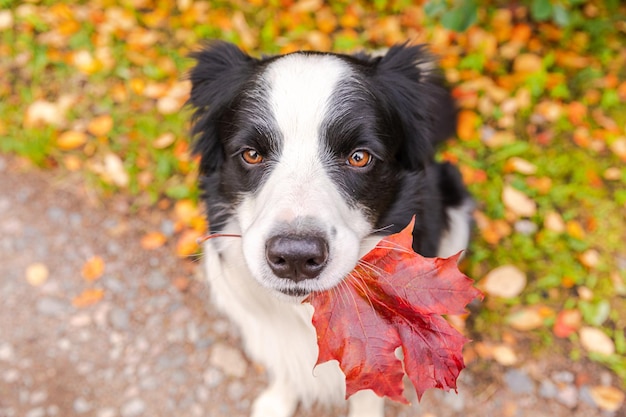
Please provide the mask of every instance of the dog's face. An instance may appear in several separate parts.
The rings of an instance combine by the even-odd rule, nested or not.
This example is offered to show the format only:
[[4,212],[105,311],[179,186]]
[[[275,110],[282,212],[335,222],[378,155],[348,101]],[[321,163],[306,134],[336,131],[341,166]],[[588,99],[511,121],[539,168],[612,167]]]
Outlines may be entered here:
[[[434,143],[455,127],[446,126],[441,113],[454,114],[446,91],[430,79],[432,70],[419,47],[396,47],[384,58],[311,53],[298,53],[259,60],[249,57],[233,46],[225,43],[214,43],[194,55],[198,63],[191,73],[192,89],[191,102],[196,108],[193,133],[198,137],[194,150],[201,155],[201,170],[212,232],[230,227],[241,233],[244,259],[253,277],[265,287],[287,295],[297,296],[334,287],[354,268],[361,254],[363,241],[379,228],[399,229],[410,220],[412,209],[398,203],[400,193],[407,192],[413,200],[423,182],[406,180],[423,176],[432,156]],[[414,185],[415,190],[405,190],[407,181]]]

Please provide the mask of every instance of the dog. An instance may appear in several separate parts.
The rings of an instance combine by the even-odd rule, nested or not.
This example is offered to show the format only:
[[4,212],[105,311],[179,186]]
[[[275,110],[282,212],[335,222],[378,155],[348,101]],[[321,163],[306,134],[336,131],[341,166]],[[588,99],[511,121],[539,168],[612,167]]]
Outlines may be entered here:
[[[456,127],[456,107],[441,75],[425,47],[406,44],[392,46],[386,53],[349,55],[315,52],[302,52],[255,58],[227,42],[213,41],[192,54],[196,65],[190,70],[193,150],[199,157],[200,182],[211,232],[240,235],[241,239],[224,237],[207,241],[203,250],[213,303],[239,327],[247,356],[266,368],[270,385],[252,402],[251,417],[291,417],[299,405],[306,408],[315,402],[330,404],[345,401],[345,377],[334,360],[315,367],[318,351],[310,304],[301,302],[308,294],[335,288],[382,236],[401,231],[415,215],[413,249],[424,256],[451,256],[466,248],[470,234],[472,200],[457,169],[449,163],[435,162],[436,146],[454,134]],[[383,417],[384,401],[368,389],[349,397],[349,417]]]

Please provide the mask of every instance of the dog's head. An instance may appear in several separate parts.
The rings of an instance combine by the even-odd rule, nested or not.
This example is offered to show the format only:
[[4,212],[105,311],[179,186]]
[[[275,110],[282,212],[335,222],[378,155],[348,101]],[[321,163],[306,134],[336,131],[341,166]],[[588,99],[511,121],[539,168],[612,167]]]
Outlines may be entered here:
[[249,56],[231,44],[215,42],[192,55],[198,62],[190,73],[192,88],[190,102],[196,109],[193,117],[194,152],[200,155],[200,170],[212,233],[228,229],[241,233],[244,259],[252,275],[265,287],[290,295],[299,295],[336,286],[356,266],[364,239],[380,229],[396,231],[407,224],[416,209],[399,203],[399,196],[405,192],[407,199],[419,200],[421,180],[432,161],[435,145],[454,131],[454,106],[429,57],[420,46],[394,46],[383,57],[360,54],[352,56],[306,52],[257,59]]

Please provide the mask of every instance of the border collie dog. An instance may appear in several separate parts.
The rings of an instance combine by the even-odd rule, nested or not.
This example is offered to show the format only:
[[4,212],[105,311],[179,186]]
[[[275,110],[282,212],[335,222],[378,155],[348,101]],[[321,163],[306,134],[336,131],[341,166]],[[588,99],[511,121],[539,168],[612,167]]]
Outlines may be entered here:
[[[315,367],[318,351],[310,304],[301,302],[308,293],[335,288],[357,264],[358,260],[384,235],[401,231],[415,215],[413,250],[425,256],[449,256],[466,248],[470,232],[472,203],[455,166],[434,161],[435,147],[455,132],[456,107],[428,53],[421,46],[397,45],[382,55],[301,52],[255,59],[229,43],[211,42],[191,56],[197,61],[189,76],[192,83],[190,102],[195,110],[192,121],[193,151],[200,156],[200,179],[212,233],[240,234],[242,239],[226,237],[207,241],[204,250],[213,303],[239,327],[248,357],[266,367],[270,383],[252,404],[252,417],[291,417],[300,403],[304,408],[317,401],[330,404],[345,400],[345,379],[335,360]],[[351,417],[383,417],[383,400],[370,391],[361,391],[348,399]]]

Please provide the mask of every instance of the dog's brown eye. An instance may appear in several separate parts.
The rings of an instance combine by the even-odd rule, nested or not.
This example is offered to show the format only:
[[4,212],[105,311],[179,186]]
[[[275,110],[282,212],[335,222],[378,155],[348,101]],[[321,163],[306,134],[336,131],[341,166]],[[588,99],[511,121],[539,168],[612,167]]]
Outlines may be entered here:
[[347,163],[352,166],[358,168],[362,168],[366,166],[371,162],[372,158],[371,154],[367,151],[363,150],[358,150],[353,152],[351,156],[348,158]]
[[254,165],[261,163],[263,160],[263,158],[256,150],[252,149],[248,149],[244,151],[243,150],[242,156],[245,162],[249,164]]

